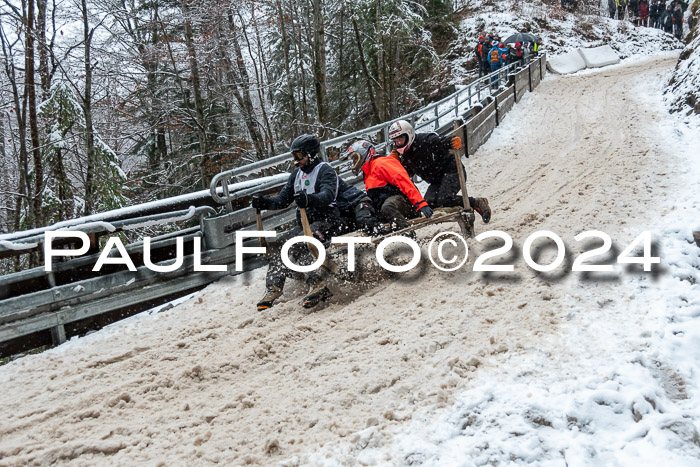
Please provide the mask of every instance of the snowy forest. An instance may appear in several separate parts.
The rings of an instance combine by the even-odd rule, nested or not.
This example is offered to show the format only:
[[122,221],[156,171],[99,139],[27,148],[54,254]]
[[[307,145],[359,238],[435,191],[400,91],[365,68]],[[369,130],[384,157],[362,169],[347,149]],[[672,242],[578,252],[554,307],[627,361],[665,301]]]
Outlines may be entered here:
[[0,135],[0,231],[9,232],[47,225],[57,221],[207,188],[211,177],[220,171],[286,151],[290,140],[300,133],[315,133],[324,139],[389,119],[423,104],[433,91],[442,88],[449,77],[441,60],[457,37],[454,13],[465,5],[451,0],[229,0],[224,3],[196,0],[3,0],[0,27],[3,66],[0,78]]

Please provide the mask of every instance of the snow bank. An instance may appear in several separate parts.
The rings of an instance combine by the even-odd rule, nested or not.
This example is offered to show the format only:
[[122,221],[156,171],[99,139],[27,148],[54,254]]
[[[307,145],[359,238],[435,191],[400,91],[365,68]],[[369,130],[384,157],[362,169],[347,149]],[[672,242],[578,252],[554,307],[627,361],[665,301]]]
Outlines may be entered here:
[[567,74],[576,72],[586,68],[596,68],[619,63],[620,59],[615,51],[608,45],[592,48],[582,48],[562,54],[548,58],[548,67],[554,72],[560,74]]
[[560,74],[567,74],[579,71],[587,67],[583,57],[578,50],[575,50],[556,56],[547,59],[549,69],[554,72]]
[[620,59],[615,51],[608,45],[592,48],[582,48],[548,58],[548,68],[555,73],[562,74],[568,74],[577,72],[585,68],[596,68],[619,63]]
[[591,68],[596,68],[619,63],[620,59],[615,51],[608,45],[587,49],[578,49],[578,51],[585,63],[586,67]]

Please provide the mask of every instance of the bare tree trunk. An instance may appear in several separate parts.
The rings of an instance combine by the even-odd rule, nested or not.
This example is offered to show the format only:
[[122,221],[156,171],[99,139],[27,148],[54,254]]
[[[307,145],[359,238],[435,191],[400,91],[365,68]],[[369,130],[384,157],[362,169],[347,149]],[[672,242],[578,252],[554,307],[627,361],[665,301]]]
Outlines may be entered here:
[[378,44],[377,51],[377,78],[379,83],[377,97],[380,122],[388,120],[387,104],[385,88],[385,79],[384,48],[384,37],[381,26],[381,0],[379,0],[376,5],[375,22],[375,28]]
[[28,100],[29,123],[31,144],[32,144],[32,157],[34,165],[34,190],[32,194],[33,201],[31,210],[33,219],[34,226],[39,227],[43,225],[42,206],[43,178],[43,163],[40,148],[37,110],[36,93],[34,51],[35,36],[34,23],[34,0],[27,0],[27,21],[25,33],[25,90]]
[[[339,30],[337,34],[339,43],[338,48],[338,75],[341,81],[344,81],[346,68],[344,52],[345,42],[345,3],[342,3],[340,7],[340,11],[338,24]],[[329,117],[329,118],[335,127],[339,127],[343,120],[343,115],[346,115],[347,111],[347,107],[338,105],[334,106],[329,103],[330,109],[335,108],[335,112],[328,110],[333,113]]]
[[318,121],[322,128],[320,136],[322,138],[326,136],[327,115],[326,92],[326,64],[325,41],[325,34],[323,14],[323,5],[322,0],[312,0],[313,14],[313,56],[314,60],[313,67],[317,106]]
[[250,95],[250,79],[245,64],[241,48],[235,33],[235,23],[233,17],[233,13],[229,11],[228,19],[231,36],[231,43],[235,54],[235,58],[237,73],[239,79],[234,81],[239,90],[236,96],[239,102],[246,126],[250,135],[258,157],[261,158],[265,155],[265,145],[259,130],[254,108]]
[[181,4],[184,18],[184,31],[186,46],[188,51],[189,61],[192,77],[192,83],[194,95],[194,102],[196,117],[196,123],[202,156],[200,162],[200,172],[203,188],[208,188],[210,180],[208,172],[209,152],[206,131],[206,123],[204,115],[203,102],[201,94],[200,81],[200,77],[193,37],[189,8],[187,2],[190,0],[182,0]]
[[[10,84],[14,106],[14,111],[17,124],[17,139],[19,143],[18,158],[18,166],[19,176],[17,194],[15,201],[14,217],[12,223],[14,232],[20,230],[22,218],[22,209],[25,203],[29,204],[29,189],[27,177],[29,171],[28,156],[26,144],[26,104],[27,100],[26,93],[20,95],[16,73],[13,58],[13,43],[8,40],[2,22],[2,16],[0,16],[0,41],[2,45],[4,70]],[[16,262],[14,266],[19,267],[19,262]]]
[[287,18],[283,11],[280,1],[278,0],[276,3],[278,11],[280,28],[281,28],[282,44],[284,56],[285,70],[287,86],[287,91],[290,101],[290,110],[292,125],[292,131],[295,135],[298,131],[297,122],[297,106],[295,96],[295,91],[292,82],[292,76],[290,70],[290,62],[291,64],[289,49],[290,49],[289,40],[286,29]]
[[386,48],[388,57],[385,61],[386,67],[385,76],[387,80],[385,87],[387,91],[387,100],[388,116],[394,116],[398,115],[396,93],[396,82],[399,80],[395,73],[399,70],[396,61],[398,56],[397,52],[398,44],[392,37],[387,38],[389,46]]
[[150,51],[141,45],[139,50],[146,73],[148,94],[150,97],[149,122],[153,127],[153,134],[154,146],[153,150],[149,151],[149,169],[152,171],[157,171],[163,161],[167,160],[167,151],[164,127],[165,123],[163,118],[160,100],[158,96],[159,92],[156,74],[158,70],[158,60],[156,57],[156,50],[159,40],[157,30],[158,8],[158,4],[154,3],[152,7],[153,10],[149,41],[151,45]]
[[97,161],[94,140],[94,133],[92,117],[92,73],[93,69],[91,61],[91,43],[94,31],[90,30],[86,0],[81,0],[83,26],[84,56],[85,88],[82,98],[82,105],[85,121],[85,138],[87,162],[85,184],[85,199],[84,214],[88,215],[94,212],[96,205],[96,183],[95,176]]
[[371,78],[363,52],[361,39],[359,30],[356,19],[354,17],[352,21],[354,32],[363,73],[365,77],[368,92],[372,109],[373,120],[372,124],[376,124],[380,123],[380,114],[374,94]]
[[301,77],[301,91],[302,113],[304,127],[307,127],[309,121],[307,99],[306,76],[304,68],[302,44],[302,33],[300,15],[298,11],[298,4],[295,12],[297,16],[296,25],[297,23],[297,39],[296,43],[297,51],[296,50],[297,68]]
[[38,41],[39,61],[39,66],[38,71],[41,82],[42,96],[42,102],[48,98],[50,90],[53,70],[49,68],[49,56],[53,46],[53,39],[51,44],[47,43],[46,30],[46,26],[47,0],[37,0],[37,20],[36,33]]
[[[266,99],[264,91],[264,82],[266,82],[267,66],[267,60],[260,55],[263,53],[258,24],[258,22],[255,17],[255,10],[251,2],[251,12],[256,38],[256,43],[258,50],[258,60],[254,60],[254,66],[256,74],[256,80],[259,100],[261,105],[261,109],[263,120],[265,125],[263,130],[267,137],[270,157],[274,155],[274,139],[265,104]],[[248,46],[249,54],[253,56],[252,46],[249,40],[244,27],[243,32]],[[273,92],[268,92],[271,106],[274,106],[273,97]],[[259,72],[255,62],[260,62],[260,68]]]

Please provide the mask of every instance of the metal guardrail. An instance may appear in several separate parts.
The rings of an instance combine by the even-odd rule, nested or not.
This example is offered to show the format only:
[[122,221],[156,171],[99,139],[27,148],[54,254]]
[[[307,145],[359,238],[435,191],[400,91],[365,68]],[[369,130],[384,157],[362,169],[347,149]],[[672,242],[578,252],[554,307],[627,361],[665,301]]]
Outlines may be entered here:
[[[284,154],[223,172],[215,176],[209,189],[169,199],[64,222],[44,228],[0,236],[0,254],[24,251],[29,247],[40,245],[47,230],[72,229],[99,235],[156,224],[161,225],[199,217],[199,226],[180,229],[152,240],[152,251],[158,251],[161,257],[155,264],[168,264],[174,253],[175,237],[182,236],[189,243],[195,236],[203,239],[202,264],[227,264],[228,271],[217,273],[197,273],[192,270],[192,254],[185,254],[185,264],[177,273],[157,274],[147,270],[139,263],[135,273],[115,268],[101,276],[90,275],[85,269],[96,261],[97,253],[54,264],[53,274],[37,268],[0,277],[0,355],[5,341],[36,333],[50,331],[52,343],[57,344],[66,340],[66,325],[104,313],[119,312],[126,307],[145,306],[199,289],[225,275],[238,274],[233,269],[235,250],[232,246],[235,231],[255,227],[254,211],[247,207],[233,211],[233,203],[240,204],[255,192],[275,190],[286,182],[288,173],[243,181],[239,179],[252,176],[290,161],[290,153]],[[388,141],[388,128],[395,120],[404,119],[412,122],[417,130],[444,132],[451,131],[452,118],[462,118],[468,122],[481,109],[488,108],[483,103],[493,102],[494,95],[516,86],[509,82],[517,67],[514,63],[496,72],[478,79],[448,96],[422,109],[381,124],[321,142],[321,155],[328,160],[327,148],[336,148],[355,138],[381,135],[384,141]],[[294,220],[294,207],[264,214],[266,229],[275,229]],[[360,183],[362,178],[353,175],[345,161],[332,159],[331,164],[350,183]],[[263,258],[251,258],[246,264],[247,270],[262,266]],[[126,246],[128,253],[137,252],[141,246],[140,241]],[[544,55],[530,63],[539,62],[540,73],[544,74]],[[500,86],[498,90],[491,90],[490,82],[494,76]],[[386,149],[386,142],[377,144],[379,152]],[[495,117],[484,120],[489,124],[497,125]],[[216,213],[215,206],[224,206],[223,214]],[[172,210],[174,206],[185,206],[185,209]]]

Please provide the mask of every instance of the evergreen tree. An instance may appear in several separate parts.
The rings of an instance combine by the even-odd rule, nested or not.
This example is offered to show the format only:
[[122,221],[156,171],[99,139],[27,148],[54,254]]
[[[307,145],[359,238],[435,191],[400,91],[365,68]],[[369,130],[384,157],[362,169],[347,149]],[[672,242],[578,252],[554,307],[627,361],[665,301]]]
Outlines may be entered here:
[[[82,168],[86,163],[86,153],[87,135],[83,109],[70,88],[60,82],[52,86],[47,100],[42,103],[39,114],[49,130],[43,145],[43,159],[48,172],[47,191],[42,208],[47,223],[53,223],[80,215],[82,211],[85,189]],[[93,135],[95,143],[95,178],[94,191],[95,210],[99,212],[119,208],[127,205],[128,201],[124,194],[124,184],[126,176],[119,166],[119,158],[102,140],[98,135]]]

